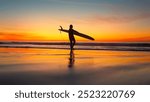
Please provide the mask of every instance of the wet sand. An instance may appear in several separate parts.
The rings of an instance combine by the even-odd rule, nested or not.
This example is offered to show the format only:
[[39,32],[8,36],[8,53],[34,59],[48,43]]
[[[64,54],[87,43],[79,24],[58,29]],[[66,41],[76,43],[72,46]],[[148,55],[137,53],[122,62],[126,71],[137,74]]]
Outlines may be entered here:
[[142,85],[140,84],[150,85],[150,52],[138,51],[116,51],[94,50],[75,50],[72,52],[66,49],[45,49],[23,48],[0,48],[0,84],[19,85],[38,85],[36,84],[43,85],[60,85],[58,84],[65,85],[92,85],[90,84],[99,85]]

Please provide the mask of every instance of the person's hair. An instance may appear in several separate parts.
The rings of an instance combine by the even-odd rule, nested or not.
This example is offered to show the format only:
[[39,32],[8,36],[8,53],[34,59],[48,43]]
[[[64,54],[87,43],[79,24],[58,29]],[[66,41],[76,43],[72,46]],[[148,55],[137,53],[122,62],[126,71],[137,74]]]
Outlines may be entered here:
[[72,23],[70,26],[70,29],[74,28],[73,27]]

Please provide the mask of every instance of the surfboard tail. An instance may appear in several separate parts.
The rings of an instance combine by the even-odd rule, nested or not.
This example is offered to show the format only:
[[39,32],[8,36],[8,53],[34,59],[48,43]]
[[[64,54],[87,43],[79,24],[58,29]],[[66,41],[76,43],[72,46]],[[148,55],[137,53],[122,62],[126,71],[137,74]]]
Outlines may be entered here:
[[74,30],[74,34],[81,37],[91,40],[96,40],[94,38],[88,35],[81,33],[78,32]]

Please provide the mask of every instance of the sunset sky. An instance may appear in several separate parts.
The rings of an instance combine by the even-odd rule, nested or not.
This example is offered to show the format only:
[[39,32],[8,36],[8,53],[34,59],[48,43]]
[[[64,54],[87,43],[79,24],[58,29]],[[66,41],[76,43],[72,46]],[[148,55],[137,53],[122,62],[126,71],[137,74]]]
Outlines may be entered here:
[[[0,0],[0,41],[57,41],[68,40],[67,34],[63,33],[60,34],[58,30],[60,25],[67,29],[70,24],[74,24],[74,29],[78,31],[89,35],[93,37],[98,41],[116,41],[116,42],[120,41],[124,41],[129,42],[127,41],[140,42],[150,42],[150,0]],[[82,38],[76,37],[77,40],[85,40]]]

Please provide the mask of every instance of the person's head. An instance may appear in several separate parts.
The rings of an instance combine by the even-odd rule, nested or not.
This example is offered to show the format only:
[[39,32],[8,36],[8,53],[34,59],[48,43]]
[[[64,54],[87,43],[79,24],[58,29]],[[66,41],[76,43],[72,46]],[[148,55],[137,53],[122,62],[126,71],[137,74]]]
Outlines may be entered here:
[[70,26],[70,29],[74,28],[73,27],[72,23]]

